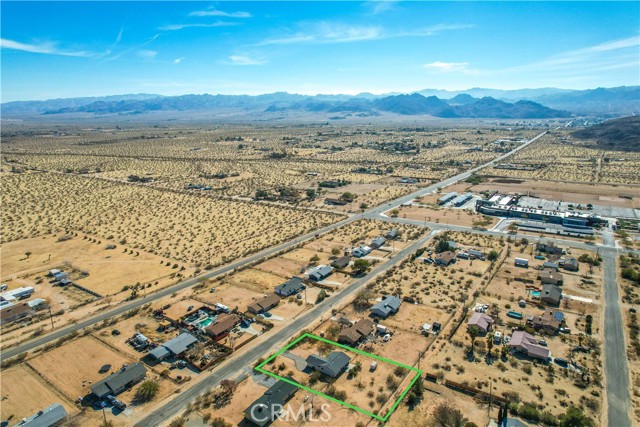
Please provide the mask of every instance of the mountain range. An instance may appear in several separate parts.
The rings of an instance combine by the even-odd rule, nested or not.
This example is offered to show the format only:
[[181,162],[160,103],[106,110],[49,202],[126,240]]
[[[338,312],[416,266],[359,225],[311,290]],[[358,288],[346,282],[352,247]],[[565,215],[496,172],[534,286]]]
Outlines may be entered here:
[[605,117],[615,117],[640,113],[640,85],[631,87],[603,88],[581,91],[551,88],[539,89],[504,90],[474,88],[463,91],[448,91],[427,89],[409,94],[393,94],[377,95],[366,93],[355,95],[319,95],[311,96],[279,92],[255,96],[245,95],[195,95],[163,96],[151,94],[135,94],[115,96],[56,99],[45,101],[18,101],[0,104],[3,117],[65,116],[81,114],[81,116],[132,115],[159,112],[205,111],[214,113],[231,111],[239,115],[260,113],[266,115],[314,113],[333,114],[339,119],[347,115],[371,117],[387,113],[403,116],[422,115],[446,118],[480,118],[525,119],[560,118],[576,115],[597,115]]

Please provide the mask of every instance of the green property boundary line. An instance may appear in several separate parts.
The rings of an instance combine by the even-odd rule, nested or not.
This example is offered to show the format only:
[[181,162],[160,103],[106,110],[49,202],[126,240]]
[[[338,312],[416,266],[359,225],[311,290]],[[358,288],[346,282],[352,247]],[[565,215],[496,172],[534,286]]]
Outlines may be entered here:
[[[396,361],[357,349],[308,333],[305,333],[258,365],[254,369],[259,372],[290,384],[314,394],[369,416],[385,423],[399,405],[402,400],[417,380],[423,375],[420,369],[406,365]],[[310,338],[333,345],[334,346],[369,357],[416,372],[416,374],[407,387],[403,391],[398,398],[384,416],[377,415],[371,412],[308,387],[284,377],[262,368],[263,366],[272,361],[283,353],[297,344],[305,338]]]

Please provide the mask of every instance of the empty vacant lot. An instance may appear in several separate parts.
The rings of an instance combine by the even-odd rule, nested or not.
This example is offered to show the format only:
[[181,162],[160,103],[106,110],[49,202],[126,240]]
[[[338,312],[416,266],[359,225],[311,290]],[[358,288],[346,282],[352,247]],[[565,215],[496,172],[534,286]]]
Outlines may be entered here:
[[207,198],[189,194],[168,192],[96,179],[56,173],[26,173],[2,175],[2,185],[5,191],[2,219],[5,226],[4,240],[9,241],[53,233],[63,233],[73,230],[98,236],[170,259],[174,259],[197,267],[220,264],[339,220],[341,216],[272,206]]

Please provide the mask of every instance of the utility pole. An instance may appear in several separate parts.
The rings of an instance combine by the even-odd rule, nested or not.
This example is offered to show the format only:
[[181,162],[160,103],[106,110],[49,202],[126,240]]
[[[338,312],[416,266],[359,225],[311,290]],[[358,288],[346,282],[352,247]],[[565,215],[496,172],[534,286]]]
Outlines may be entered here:
[[419,370],[420,368],[420,363],[421,359],[426,351],[427,350],[422,351],[418,350],[418,355],[417,366]]
[[54,324],[52,316],[51,306],[49,303],[48,307],[52,329],[54,329]]
[[488,415],[490,418],[490,413],[492,405],[492,382],[491,378],[489,378],[490,384],[490,393],[489,400],[488,411]]
[[102,424],[106,427],[108,425],[107,422],[105,410],[106,403],[103,401],[102,400],[101,404],[103,415],[104,424]]

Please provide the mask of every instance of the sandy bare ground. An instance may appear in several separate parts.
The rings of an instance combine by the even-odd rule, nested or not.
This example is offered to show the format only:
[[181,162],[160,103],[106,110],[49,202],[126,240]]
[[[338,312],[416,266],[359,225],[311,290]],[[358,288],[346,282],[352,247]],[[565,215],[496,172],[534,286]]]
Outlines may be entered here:
[[68,413],[72,414],[78,410],[73,403],[63,395],[57,392],[44,381],[38,374],[28,367],[24,365],[18,365],[2,371],[2,380],[0,384],[2,399],[0,406],[2,420],[11,420],[11,424],[18,422],[23,418],[33,415],[39,411],[55,403],[61,403]]
[[470,210],[464,209],[434,208],[423,206],[412,205],[410,206],[402,206],[391,211],[384,213],[389,216],[397,209],[398,211],[398,217],[440,223],[459,225],[469,227],[476,225],[482,224],[482,227],[490,228],[497,223],[498,219],[494,217],[491,217],[478,214]]
[[108,375],[97,372],[104,365],[109,363],[112,367],[110,372],[114,372],[124,364],[134,362],[134,358],[128,358],[121,354],[114,351],[104,344],[92,337],[84,337],[51,350],[28,361],[29,364],[70,399],[76,399],[90,392],[89,386]]

